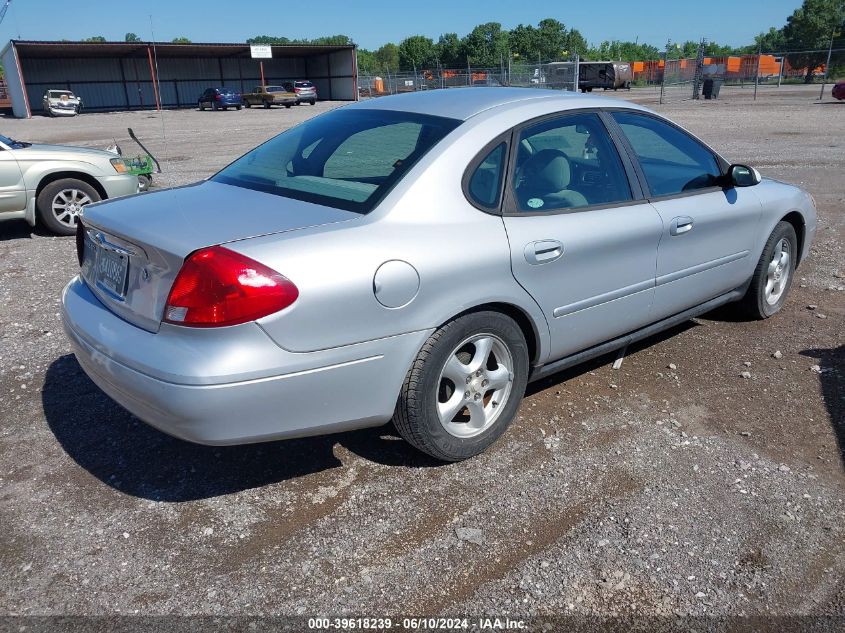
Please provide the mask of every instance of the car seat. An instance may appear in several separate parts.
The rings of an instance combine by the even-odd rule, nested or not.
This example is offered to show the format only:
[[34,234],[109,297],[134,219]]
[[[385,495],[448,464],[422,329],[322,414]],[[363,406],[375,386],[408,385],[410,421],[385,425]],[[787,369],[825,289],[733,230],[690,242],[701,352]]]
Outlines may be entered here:
[[[571,181],[571,169],[568,157],[562,151],[551,149],[544,149],[539,151],[526,160],[521,169],[516,192],[521,208],[563,208],[587,206],[589,203],[583,194],[568,188]],[[540,198],[543,204],[539,207],[526,203],[530,200]]]

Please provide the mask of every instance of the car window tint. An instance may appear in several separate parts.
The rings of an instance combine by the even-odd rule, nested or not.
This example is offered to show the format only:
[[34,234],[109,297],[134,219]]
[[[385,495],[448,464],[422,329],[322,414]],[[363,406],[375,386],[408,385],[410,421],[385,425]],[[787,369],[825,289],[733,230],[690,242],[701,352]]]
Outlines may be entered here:
[[562,116],[539,123],[525,129],[520,133],[513,184],[518,210],[528,212],[549,211],[623,202],[633,199],[623,164],[598,114],[587,113]]
[[676,194],[718,185],[721,172],[719,165],[713,153],[692,137],[675,127],[653,117],[627,112],[614,112],[612,115],[619,124],[638,158],[652,195],[658,196]]
[[327,159],[323,169],[323,176],[327,178],[349,178],[356,179],[365,178],[369,179],[386,177],[413,152],[419,140],[422,124],[413,122],[402,122],[364,130],[347,137]]
[[502,178],[504,171],[504,163],[506,152],[506,144],[503,142],[490,151],[474,171],[469,181],[468,191],[471,198],[481,205],[487,207],[494,207],[498,206]]
[[212,178],[216,181],[366,214],[389,191],[426,152],[461,122],[456,120],[413,113],[359,109],[338,109],[310,120],[279,135],[240,158]]

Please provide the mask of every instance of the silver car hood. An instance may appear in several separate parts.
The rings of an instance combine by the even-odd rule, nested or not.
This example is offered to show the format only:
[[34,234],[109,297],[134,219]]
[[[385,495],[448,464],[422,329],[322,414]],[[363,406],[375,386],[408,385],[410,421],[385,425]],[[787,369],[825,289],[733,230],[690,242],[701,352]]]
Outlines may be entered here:
[[104,304],[124,319],[151,331],[158,331],[166,299],[176,275],[189,254],[201,248],[266,235],[360,218],[358,214],[211,181],[205,181],[197,184],[127,197],[87,206],[83,214],[83,222],[92,238],[104,240],[130,253],[126,297],[119,301],[97,286],[96,280],[86,275],[87,283]]
[[33,160],[79,160],[83,161],[98,160],[110,160],[117,157],[116,155],[99,149],[71,146],[40,144],[35,143],[26,147],[14,149],[15,157],[18,161]]

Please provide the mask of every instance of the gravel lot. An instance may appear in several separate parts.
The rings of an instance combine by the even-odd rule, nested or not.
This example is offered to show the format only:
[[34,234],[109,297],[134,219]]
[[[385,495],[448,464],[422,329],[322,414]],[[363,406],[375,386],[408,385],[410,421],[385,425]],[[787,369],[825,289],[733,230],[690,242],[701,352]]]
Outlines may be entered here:
[[[438,465],[405,445],[390,428],[246,447],[208,448],[177,441],[146,426],[109,400],[85,377],[65,340],[58,315],[60,290],[76,269],[73,238],[53,238],[15,221],[0,224],[0,615],[226,614],[375,615],[397,614],[587,615],[845,616],[845,131],[845,103],[813,103],[818,88],[766,88],[765,97],[753,103],[749,89],[724,90],[720,102],[674,102],[655,108],[697,133],[731,160],[755,165],[766,175],[798,184],[814,193],[821,221],[811,259],[801,267],[784,312],[765,323],[735,321],[727,310],[699,318],[631,349],[618,372],[607,357],[533,385],[509,434],[486,454],[461,464]],[[159,155],[165,171],[155,185],[178,185],[205,177],[287,126],[341,104],[322,103],[288,110],[90,114],[71,119],[1,120],[0,133],[32,141],[104,147],[115,138],[129,150],[128,125]],[[653,100],[650,94],[632,92],[632,99]]]

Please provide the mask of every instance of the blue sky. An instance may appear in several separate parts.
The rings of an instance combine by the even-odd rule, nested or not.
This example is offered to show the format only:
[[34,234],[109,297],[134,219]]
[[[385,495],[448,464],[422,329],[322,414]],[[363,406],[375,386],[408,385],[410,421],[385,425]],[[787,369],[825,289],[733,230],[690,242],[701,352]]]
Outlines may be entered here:
[[442,32],[454,31],[462,36],[478,23],[497,21],[509,29],[521,22],[534,24],[546,17],[555,17],[570,27],[578,28],[591,44],[606,39],[636,39],[662,47],[668,36],[674,41],[697,40],[703,36],[723,44],[738,45],[752,42],[754,35],[773,26],[780,27],[801,0],[707,0],[703,2],[651,2],[640,0],[545,1],[521,0],[470,2],[451,0],[396,1],[276,0],[227,1],[209,0],[99,0],[14,0],[0,30],[0,39],[77,39],[98,34],[120,41],[128,30],[136,33],[144,40],[151,39],[149,17],[152,13],[156,39],[164,41],[183,35],[196,42],[238,42],[257,34],[282,35],[292,38],[346,33],[361,46],[371,48],[418,33],[436,38]]

